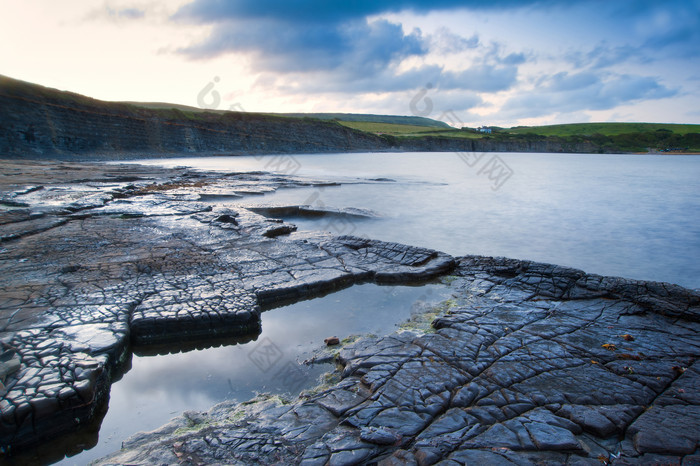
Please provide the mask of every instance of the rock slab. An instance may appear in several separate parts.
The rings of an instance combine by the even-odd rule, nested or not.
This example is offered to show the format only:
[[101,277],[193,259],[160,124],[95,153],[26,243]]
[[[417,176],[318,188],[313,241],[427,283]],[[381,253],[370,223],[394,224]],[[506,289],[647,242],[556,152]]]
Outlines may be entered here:
[[244,404],[222,404],[200,415],[200,423],[183,431],[184,419],[177,418],[158,432],[142,434],[127,442],[122,450],[95,463],[100,465],[174,463],[187,461],[191,464],[299,464],[304,465],[371,464],[461,465],[468,464],[697,464],[700,435],[700,369],[696,361],[700,351],[700,294],[672,285],[589,275],[575,269],[515,260],[469,256],[461,258],[451,281],[456,297],[444,303],[442,315],[433,322],[433,333],[404,332],[360,340],[339,351],[340,382],[330,388],[286,402],[265,395]]

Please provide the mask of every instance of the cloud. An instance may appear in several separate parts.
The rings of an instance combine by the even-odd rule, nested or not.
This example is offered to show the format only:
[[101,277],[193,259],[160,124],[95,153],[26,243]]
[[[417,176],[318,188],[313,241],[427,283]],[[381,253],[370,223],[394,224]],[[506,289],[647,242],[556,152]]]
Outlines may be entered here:
[[480,41],[478,35],[474,34],[469,38],[465,38],[454,33],[446,28],[441,28],[429,38],[430,42],[430,49],[439,53],[447,54],[456,53],[470,49],[475,49],[480,45]]
[[517,67],[511,66],[477,65],[462,71],[456,72],[446,72],[441,75],[440,80],[440,84],[441,88],[471,90],[481,92],[496,92],[506,90],[515,84],[517,77]]
[[274,88],[279,92],[292,94],[305,93],[311,94],[328,93],[344,93],[348,94],[367,93],[384,93],[414,91],[424,88],[433,89],[445,93],[455,91],[474,93],[495,92],[508,89],[516,83],[517,68],[511,67],[505,68],[496,66],[478,65],[459,72],[444,71],[442,67],[435,65],[426,65],[399,72],[394,66],[363,76],[356,76],[343,69],[313,73],[289,73],[283,76],[273,73],[262,73],[256,84],[259,89]]
[[579,50],[571,51],[563,58],[577,68],[584,68],[603,69],[633,61],[640,63],[650,63],[652,59],[647,51],[638,46],[624,45],[612,46],[606,41],[602,41],[592,49],[588,51]]
[[256,22],[246,22],[230,21],[216,26],[207,41],[179,50],[191,58],[209,58],[231,50],[254,54],[255,66],[261,70],[284,72],[331,70],[343,67],[357,75],[375,73],[390,64],[410,56],[420,56],[427,53],[427,46],[420,32],[416,30],[406,34],[400,25],[381,19],[370,22],[364,19],[338,24],[314,24],[304,28],[296,28],[276,19],[266,19]]
[[[404,31],[402,25],[382,19],[377,19],[377,15],[408,10],[425,13],[437,10],[473,8],[478,9],[518,7],[542,3],[565,3],[553,1],[503,0],[492,2],[445,0],[426,2],[414,0],[331,2],[324,0],[306,0],[295,2],[277,0],[243,1],[196,0],[184,6],[172,17],[177,20],[214,25],[211,34],[204,40],[178,50],[192,59],[206,59],[232,52],[255,54],[254,64],[260,70],[286,72],[328,70],[342,67],[358,69],[357,75],[370,73],[406,58],[434,53],[455,53],[476,48],[480,45],[478,36],[463,37],[443,28],[429,37],[423,36],[420,30]],[[525,62],[525,55],[514,53],[502,58],[504,65],[516,66]]]
[[[397,103],[431,84],[434,104],[466,111],[484,104],[485,94],[509,92],[510,97],[501,109],[504,118],[530,118],[547,115],[580,115],[584,111],[607,110],[623,105],[677,96],[680,89],[668,87],[663,82],[675,82],[665,70],[658,70],[667,80],[643,75],[651,66],[670,57],[697,56],[700,52],[693,44],[700,43],[699,0],[609,2],[602,0],[502,0],[490,1],[460,0],[405,0],[334,2],[323,0],[256,0],[192,0],[171,17],[175,20],[210,26],[210,35],[177,51],[190,59],[207,59],[233,53],[249,56],[252,70],[258,77],[256,91],[287,95],[362,100],[375,104],[385,98],[391,108],[406,107]],[[404,23],[424,27],[436,18],[427,13],[458,10],[465,17],[475,11],[488,21],[492,14],[504,14],[495,24],[506,28],[511,20],[514,32],[500,31],[489,40],[489,28],[460,30],[453,22],[450,30],[434,23],[424,30],[407,28]],[[558,36],[571,48],[566,55],[556,50]],[[529,29],[522,46],[515,34]],[[526,82],[536,84],[531,90],[524,87]],[[528,34],[537,39],[527,44]],[[541,41],[550,33],[551,40]]]
[[141,18],[145,15],[145,11],[140,9],[134,8],[127,8],[119,10],[111,10],[110,13],[112,15],[120,18],[131,19],[136,19]]
[[601,19],[611,31],[608,35],[610,40],[603,40],[587,53],[576,51],[572,53],[570,58],[579,67],[590,66],[596,68],[604,68],[630,61],[638,63],[650,63],[660,59],[677,58],[685,59],[692,58],[700,58],[700,49],[697,45],[700,41],[700,0],[669,0],[662,2],[639,0],[635,2],[611,2],[602,7],[604,14]]
[[547,77],[531,92],[518,94],[507,101],[502,108],[504,115],[510,118],[536,117],[558,113],[577,112],[588,110],[607,110],[623,105],[645,100],[652,100],[672,97],[678,94],[678,90],[668,88],[651,77],[628,75],[611,75],[606,77],[588,72],[571,74],[563,72]]
[[435,118],[440,118],[444,120],[448,117],[442,115],[450,112],[454,112],[458,114],[460,118],[464,119],[466,111],[475,107],[482,106],[484,103],[482,98],[477,93],[458,90],[456,91],[440,91],[433,95],[428,94],[431,98],[435,112],[429,116]]
[[146,15],[146,11],[142,9],[132,7],[128,8],[113,8],[106,4],[102,7],[91,11],[87,16],[87,20],[101,19],[111,21],[124,21],[141,19]]
[[697,45],[700,41],[700,0],[672,0],[665,2],[655,2],[649,5],[648,9],[642,11],[633,16],[634,25],[637,33],[647,38],[641,46],[646,49],[659,50],[680,57],[700,57],[700,49]]
[[[428,37],[417,29],[407,32],[401,25],[382,18],[367,18],[369,13],[408,7],[425,10],[464,3],[444,1],[429,5],[418,2],[386,2],[379,5],[373,2],[335,3],[306,1],[306,7],[296,7],[302,11],[291,14],[289,3],[261,2],[271,8],[260,8],[253,3],[221,2],[198,0],[184,7],[177,15],[215,24],[207,40],[178,50],[192,59],[207,59],[232,51],[251,55],[254,70],[260,73],[258,84],[267,87],[272,86],[276,91],[292,93],[365,93],[398,92],[418,89],[430,82],[446,91],[497,92],[511,88],[517,82],[518,66],[528,60],[523,52],[506,54],[498,44],[483,45],[476,34],[465,38],[443,28]],[[463,69],[445,71],[442,65],[419,63],[408,69],[402,65],[408,58],[424,58],[431,54],[458,53],[465,50],[471,52],[474,59]],[[505,5],[519,2],[500,2]]]
[[388,0],[379,2],[374,0],[361,0],[342,2],[323,0],[259,0],[255,1],[235,0],[228,1],[216,0],[196,0],[180,8],[175,18],[208,23],[217,22],[227,19],[278,19],[296,23],[337,23],[385,13],[393,13],[409,10],[420,14],[438,10],[467,9],[487,10],[525,7],[533,5],[570,5],[572,1],[558,0],[492,0],[488,1],[466,0],[435,0],[431,1],[411,0]]
[[571,74],[567,72],[561,72],[546,78],[544,86],[548,91],[559,92],[573,91],[588,88],[598,83],[600,78],[597,74],[586,72]]
[[484,105],[481,97],[474,93],[459,91],[444,91],[432,88],[423,94],[423,90],[406,92],[399,92],[375,94],[360,94],[353,96],[353,100],[348,100],[346,94],[327,94],[313,107],[312,111],[327,112],[345,111],[359,113],[424,116],[430,118],[439,119],[455,126],[463,126],[477,119],[468,109]]

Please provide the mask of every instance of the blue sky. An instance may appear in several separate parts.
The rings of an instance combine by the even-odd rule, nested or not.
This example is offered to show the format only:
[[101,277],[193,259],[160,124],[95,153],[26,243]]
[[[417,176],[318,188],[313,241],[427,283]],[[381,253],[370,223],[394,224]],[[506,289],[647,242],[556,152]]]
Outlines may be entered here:
[[700,123],[700,0],[531,1],[501,0],[490,1],[418,0],[369,1],[279,0],[236,1],[210,0],[145,1],[109,0],[101,2],[30,0],[20,3],[1,0],[0,40],[13,46],[0,48],[0,73],[109,100],[170,101],[189,105],[275,112],[309,112],[318,111],[424,115],[467,126],[537,124],[589,121],[651,121]]

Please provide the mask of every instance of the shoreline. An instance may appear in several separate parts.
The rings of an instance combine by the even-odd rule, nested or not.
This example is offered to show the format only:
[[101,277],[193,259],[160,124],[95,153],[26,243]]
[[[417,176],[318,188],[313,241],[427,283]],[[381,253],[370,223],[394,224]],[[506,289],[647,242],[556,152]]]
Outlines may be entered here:
[[[278,429],[285,440],[278,453],[293,462],[347,458],[386,459],[395,456],[447,459],[469,449],[472,461],[494,447],[527,451],[544,460],[551,454],[587,458],[589,436],[604,445],[608,435],[621,435],[626,458],[642,458],[647,454],[688,455],[689,434],[699,417],[670,430],[685,443],[649,444],[653,421],[636,427],[637,417],[621,417],[613,429],[578,421],[581,406],[599,406],[585,416],[610,416],[608,398],[564,402],[543,385],[540,399],[524,390],[504,400],[469,394],[488,381],[508,391],[509,368],[485,374],[482,364],[515,364],[526,370],[529,350],[513,361],[501,360],[501,350],[512,353],[515,333],[532,349],[541,348],[539,373],[556,385],[575,374],[556,376],[544,361],[561,356],[557,349],[546,347],[559,325],[571,326],[571,336],[593,326],[600,344],[587,346],[566,339],[559,342],[571,363],[596,358],[590,369],[619,389],[628,399],[614,400],[619,405],[641,406],[657,399],[672,388],[697,383],[700,372],[695,365],[699,316],[699,293],[669,284],[590,275],[578,270],[526,261],[470,256],[456,259],[437,251],[359,238],[293,233],[293,228],[242,208],[229,209],[186,198],[200,192],[231,194],[240,189],[311,185],[324,181],[254,174],[227,174],[144,166],[50,162],[10,161],[3,165],[2,200],[20,208],[3,212],[0,264],[9,280],[3,287],[2,342],[10,361],[19,360],[19,368],[2,374],[7,393],[1,405],[3,446],[28,446],[44,436],[74,430],[76,412],[83,423],[94,418],[112,380],[134,345],[152,345],[222,334],[249,335],[259,327],[261,302],[305,299],[361,282],[414,283],[454,273],[461,294],[449,314],[432,323],[437,333],[413,337],[388,336],[358,342],[341,356],[343,380],[311,400],[296,400],[286,411],[314,413],[326,420],[320,428],[300,439],[292,436],[288,416],[277,424],[252,426],[248,432],[260,440],[231,461],[251,461],[269,441],[264,429]],[[496,406],[509,416],[472,430],[477,436],[536,423],[535,444],[464,443],[447,453],[430,445],[448,442],[438,425],[485,414],[486,406]],[[199,451],[202,436],[214,431],[210,421],[186,433],[178,432],[176,450],[133,441],[127,453],[147,465],[156,454],[177,461],[185,455],[223,454],[221,448]],[[597,314],[629,321],[629,327],[645,334],[633,345],[597,323]],[[388,389],[399,383],[420,392],[425,374],[437,388],[446,374],[452,388],[432,389],[409,402]],[[249,423],[262,412],[276,418],[281,406],[265,404],[241,415]],[[477,353],[448,354],[476,347],[472,338],[501,335]],[[664,346],[673,331],[683,333],[687,349]],[[698,400],[689,394],[679,397],[691,415],[698,409]],[[225,423],[235,409],[210,415]],[[424,356],[420,367],[409,364],[418,353]],[[240,418],[225,428],[241,432]],[[72,185],[70,190],[54,191],[51,186]],[[240,449],[229,446],[223,449],[233,456]],[[571,396],[586,396],[568,386]],[[393,403],[375,405],[384,396]],[[657,376],[666,383],[653,385]],[[237,270],[237,277],[224,270]]]
[[[87,156],[72,154],[58,154],[40,155],[36,154],[19,156],[5,155],[0,160],[19,162],[25,161],[30,162],[105,163],[135,162],[141,160],[176,159],[214,157],[293,157],[297,155],[308,155],[315,154],[319,155],[375,153],[381,154],[444,153],[464,153],[452,150],[436,151],[404,150],[386,149],[384,150],[365,150],[318,152],[252,152],[248,151],[234,152],[200,151],[195,153],[179,152],[168,153],[130,152],[106,153],[94,152]],[[681,155],[687,156],[700,155],[700,152],[675,152],[616,152],[594,153],[594,155],[651,155],[658,156]],[[534,151],[477,151],[487,153],[526,154],[537,153],[559,155],[576,155],[585,156],[591,154],[587,152],[577,152],[555,151],[548,152]]]
[[[296,228],[241,208],[226,208],[182,199],[182,191],[230,195],[238,190],[250,194],[256,184],[262,192],[282,186],[305,186],[324,182],[260,174],[208,174],[191,170],[156,167],[42,162],[5,163],[1,202],[17,207],[0,213],[1,267],[9,278],[0,290],[4,297],[24,296],[6,300],[0,309],[3,356],[13,363],[3,369],[0,437],[4,452],[27,448],[60,432],[70,432],[93,418],[131,349],[218,337],[246,336],[259,334],[261,308],[279,302],[300,300],[363,282],[406,284],[427,281],[451,269],[455,260],[437,251],[358,238],[299,234],[299,238],[286,239]],[[215,256],[206,252],[214,243],[220,250]],[[68,183],[71,189],[51,189]],[[198,243],[205,245],[201,250],[191,248]],[[63,297],[51,297],[62,289]],[[195,277],[190,268],[201,270]],[[233,276],[225,270],[239,270]]]
[[[677,463],[697,460],[699,409],[696,394],[688,394],[700,378],[694,355],[668,354],[668,328],[654,329],[655,300],[660,298],[667,304],[693,294],[676,286],[641,299],[629,290],[653,284],[591,275],[574,269],[511,259],[468,256],[461,258],[450,280],[456,291],[428,329],[362,338],[339,349],[334,385],[318,388],[291,400],[265,394],[244,403],[223,402],[204,412],[188,412],[151,432],[136,434],[126,441],[122,450],[98,461],[94,465],[170,463],[183,460],[207,463],[272,464],[271,456],[287,464],[433,464],[440,461],[464,463],[568,464],[572,462],[619,464]],[[698,324],[697,294],[693,295],[696,310],[677,316]],[[650,317],[639,312],[642,308],[652,312]],[[691,332],[683,336],[698,341]]]

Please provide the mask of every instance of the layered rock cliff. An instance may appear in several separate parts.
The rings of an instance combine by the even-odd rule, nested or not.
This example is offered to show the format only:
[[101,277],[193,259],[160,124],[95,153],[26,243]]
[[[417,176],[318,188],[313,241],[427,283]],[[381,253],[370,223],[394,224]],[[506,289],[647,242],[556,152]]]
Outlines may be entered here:
[[240,112],[191,112],[174,109],[153,109],[125,103],[101,101],[73,93],[60,91],[0,76],[0,153],[3,157],[107,159],[130,157],[151,157],[188,154],[232,154],[307,153],[367,151],[541,152],[599,152],[600,148],[592,142],[568,142],[558,139],[532,140],[522,139],[509,140],[485,138],[471,139],[439,137],[405,138],[383,137],[349,128],[334,121]]
[[0,153],[4,156],[71,156],[85,154],[141,153],[145,155],[205,152],[213,153],[265,153],[332,152],[387,149],[390,145],[381,138],[345,127],[334,122],[300,118],[289,118],[238,112],[216,113],[187,113],[175,109],[163,110],[147,109],[128,104],[105,102],[70,93],[57,91],[0,76]]

